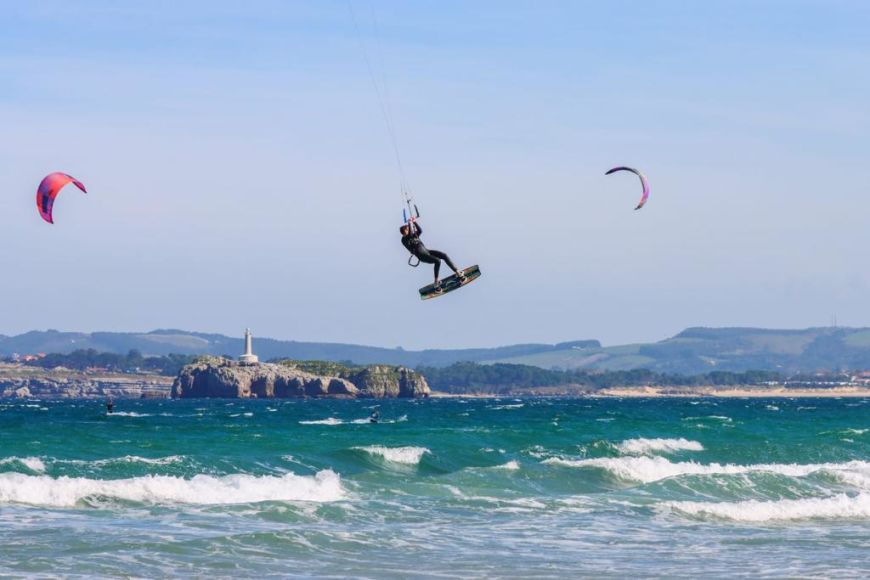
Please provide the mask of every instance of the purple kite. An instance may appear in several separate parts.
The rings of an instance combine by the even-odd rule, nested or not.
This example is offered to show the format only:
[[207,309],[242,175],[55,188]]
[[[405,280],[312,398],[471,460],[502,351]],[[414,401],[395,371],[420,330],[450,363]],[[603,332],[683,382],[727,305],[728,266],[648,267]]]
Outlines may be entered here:
[[77,187],[83,192],[87,193],[85,186],[80,182],[74,178],[64,173],[59,172],[55,172],[46,176],[41,182],[37,191],[36,198],[37,207],[41,217],[47,222],[53,224],[52,210],[55,200],[61,189],[69,183],[73,183]]
[[641,182],[643,190],[641,200],[634,210],[638,210],[642,208],[648,199],[650,191],[646,177],[639,171],[631,167],[619,166],[607,171],[605,175],[609,175],[615,172],[622,171],[628,171],[638,176]]

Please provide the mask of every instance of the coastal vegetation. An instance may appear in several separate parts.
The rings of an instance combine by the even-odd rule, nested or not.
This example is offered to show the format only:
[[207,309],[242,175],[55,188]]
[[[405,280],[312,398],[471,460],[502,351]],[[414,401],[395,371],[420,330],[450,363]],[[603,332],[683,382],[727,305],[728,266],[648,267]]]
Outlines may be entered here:
[[[417,371],[424,375],[434,391],[457,394],[476,393],[480,394],[516,392],[525,389],[568,386],[590,391],[614,387],[649,386],[683,387],[785,385],[795,381],[776,372],[768,371],[749,371],[743,372],[715,371],[704,374],[690,375],[671,373],[661,373],[645,369],[639,369],[623,371],[550,370],[528,365],[510,364],[482,364],[462,362],[444,368],[430,367],[418,367]],[[802,386],[822,386],[849,380],[849,377],[837,375],[813,375],[796,377]]]
[[138,350],[132,349],[125,354],[119,354],[108,352],[100,352],[95,349],[81,349],[67,354],[53,353],[24,362],[27,365],[50,369],[61,367],[72,370],[83,371],[93,369],[124,373],[133,373],[156,374],[167,376],[176,376],[184,366],[191,363],[197,357],[192,355],[170,354],[159,356],[145,356]]

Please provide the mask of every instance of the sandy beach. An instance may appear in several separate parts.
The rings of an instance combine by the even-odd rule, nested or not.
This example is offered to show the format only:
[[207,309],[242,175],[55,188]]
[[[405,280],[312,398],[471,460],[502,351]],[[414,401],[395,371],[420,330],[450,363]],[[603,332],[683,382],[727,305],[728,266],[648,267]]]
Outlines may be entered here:
[[856,398],[870,397],[870,389],[859,387],[841,387],[826,389],[814,389],[810,388],[794,389],[779,387],[768,388],[762,387],[729,387],[725,388],[699,387],[689,389],[674,387],[619,387],[600,390],[589,395],[595,397],[662,397],[685,398],[707,397],[720,398],[769,398],[773,397],[796,398],[841,398],[845,397]]

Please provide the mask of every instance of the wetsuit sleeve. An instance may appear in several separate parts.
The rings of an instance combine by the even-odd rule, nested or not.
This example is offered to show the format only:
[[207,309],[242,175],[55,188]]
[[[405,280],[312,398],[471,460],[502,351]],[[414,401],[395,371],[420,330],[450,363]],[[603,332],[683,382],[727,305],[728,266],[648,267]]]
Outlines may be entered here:
[[420,235],[422,234],[422,229],[417,222],[413,222],[413,224],[412,224],[415,229],[415,235],[419,236]]

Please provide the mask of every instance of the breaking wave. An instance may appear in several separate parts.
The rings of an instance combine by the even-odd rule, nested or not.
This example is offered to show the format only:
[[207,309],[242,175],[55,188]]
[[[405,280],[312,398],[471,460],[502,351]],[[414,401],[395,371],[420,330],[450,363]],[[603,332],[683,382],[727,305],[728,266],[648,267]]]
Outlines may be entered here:
[[757,523],[817,519],[845,519],[870,518],[870,493],[861,493],[857,495],[838,494],[834,496],[819,498],[785,499],[774,501],[750,500],[730,503],[722,502],[665,502],[660,505],[660,509],[669,510],[692,517],[724,519],[739,522]]
[[657,453],[665,453],[683,451],[703,451],[704,447],[701,443],[683,438],[671,439],[658,439],[637,438],[635,439],[630,439],[616,445],[617,450],[623,454],[632,455],[647,455]]
[[46,468],[45,462],[41,458],[35,457],[25,457],[21,458],[17,457],[0,458],[0,465],[13,465],[18,464],[22,465],[27,469],[33,472],[41,473],[45,472]]
[[672,462],[663,457],[620,457],[616,458],[569,459],[550,458],[543,461],[544,464],[567,467],[603,469],[619,479],[635,482],[648,483],[685,475],[728,475],[758,473],[772,473],[792,477],[803,477],[822,471],[833,473],[842,482],[863,487],[870,484],[870,462],[860,461],[852,461],[844,463],[810,464],[759,464],[747,465],[687,462]]
[[362,451],[372,455],[378,456],[389,462],[407,465],[418,465],[424,454],[431,453],[429,449],[422,447],[409,446],[392,448],[378,445],[370,446],[353,447],[353,449]]
[[209,505],[242,504],[272,501],[328,502],[341,500],[346,496],[339,475],[329,469],[312,476],[286,474],[282,476],[256,476],[236,474],[219,477],[207,475],[198,475],[188,479],[178,477],[151,475],[126,479],[106,480],[72,477],[34,476],[16,473],[0,473],[0,504],[22,504],[52,507],[74,507],[92,500],[108,499],[153,504],[190,504]]

